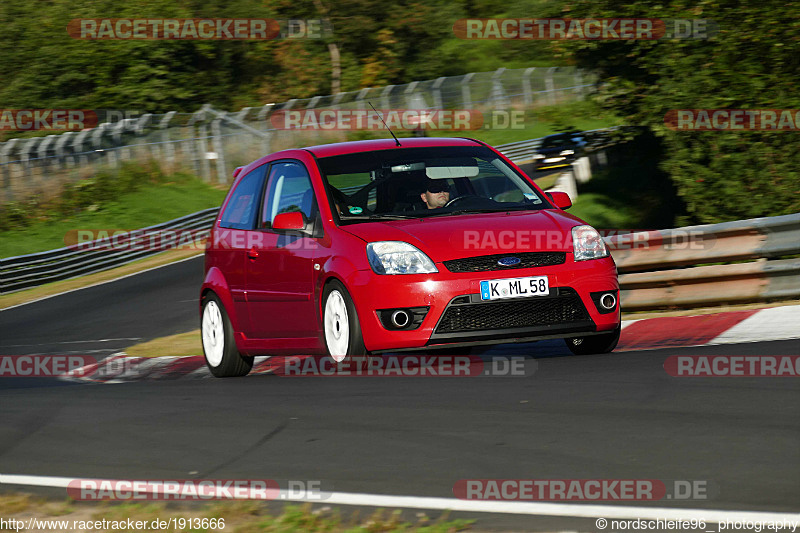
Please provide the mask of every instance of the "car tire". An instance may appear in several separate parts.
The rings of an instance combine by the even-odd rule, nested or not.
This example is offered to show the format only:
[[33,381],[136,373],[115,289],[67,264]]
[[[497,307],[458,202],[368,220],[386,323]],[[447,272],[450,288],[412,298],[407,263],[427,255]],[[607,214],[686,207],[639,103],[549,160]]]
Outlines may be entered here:
[[250,356],[243,356],[239,353],[234,340],[234,330],[223,305],[215,294],[211,293],[203,299],[201,326],[201,335],[205,360],[210,372],[217,377],[230,377],[243,376],[249,373],[253,365],[254,357]]
[[618,343],[621,332],[621,326],[618,326],[616,329],[609,333],[584,337],[580,337],[566,338],[565,341],[567,346],[572,353],[576,355],[587,355],[609,353],[615,349]]
[[347,359],[361,366],[367,364],[370,356],[364,344],[361,327],[353,301],[343,284],[337,280],[332,280],[325,285],[322,298],[322,325],[323,339],[327,354],[338,363]]

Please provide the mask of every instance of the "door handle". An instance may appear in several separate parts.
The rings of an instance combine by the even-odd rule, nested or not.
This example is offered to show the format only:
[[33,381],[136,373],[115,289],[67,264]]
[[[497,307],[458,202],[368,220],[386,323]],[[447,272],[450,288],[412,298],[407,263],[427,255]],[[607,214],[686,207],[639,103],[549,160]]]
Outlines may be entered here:
[[247,252],[247,254],[248,258],[252,260],[256,259],[259,255],[258,250],[254,247]]

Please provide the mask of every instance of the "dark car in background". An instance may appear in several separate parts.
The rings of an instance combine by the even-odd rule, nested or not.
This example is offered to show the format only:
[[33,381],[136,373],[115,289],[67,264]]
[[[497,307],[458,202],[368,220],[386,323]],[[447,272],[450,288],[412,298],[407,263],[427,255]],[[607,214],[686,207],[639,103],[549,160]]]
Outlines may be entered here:
[[542,142],[533,157],[534,161],[534,169],[538,171],[543,170],[561,168],[570,166],[577,158],[582,156],[587,143],[585,138],[585,134],[581,132],[566,132],[547,136],[543,138]]

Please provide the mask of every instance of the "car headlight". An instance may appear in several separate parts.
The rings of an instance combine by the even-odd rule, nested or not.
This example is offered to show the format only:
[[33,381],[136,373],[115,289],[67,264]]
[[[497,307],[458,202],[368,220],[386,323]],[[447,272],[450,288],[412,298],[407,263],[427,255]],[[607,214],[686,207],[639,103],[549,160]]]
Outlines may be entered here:
[[609,251],[604,242],[600,234],[592,227],[588,225],[580,225],[572,228],[574,261],[579,261],[602,258],[609,255]]
[[561,156],[568,155],[574,155],[574,150],[568,149],[566,150],[562,150],[559,155],[563,155]]
[[374,272],[378,274],[406,274],[437,273],[438,269],[430,258],[416,247],[408,243],[400,241],[382,241],[367,244],[366,250],[369,263]]

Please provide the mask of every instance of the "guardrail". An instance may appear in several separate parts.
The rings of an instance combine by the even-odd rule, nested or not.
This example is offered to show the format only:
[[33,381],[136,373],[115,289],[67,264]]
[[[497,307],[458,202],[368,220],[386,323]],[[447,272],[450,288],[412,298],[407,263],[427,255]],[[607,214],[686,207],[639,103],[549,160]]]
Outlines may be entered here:
[[688,307],[796,298],[800,297],[800,258],[790,256],[800,255],[800,213],[789,215],[621,235],[606,238],[620,273],[621,305],[623,310],[642,310],[667,307]]
[[149,236],[161,230],[203,230],[211,227],[219,208],[211,208],[170,221],[132,232],[129,236],[117,241],[111,238],[98,240],[86,243],[84,247],[69,247],[38,253],[3,259],[0,259],[0,294],[20,290],[113,268],[159,253],[164,250],[150,246],[140,246],[135,244],[148,240]]

